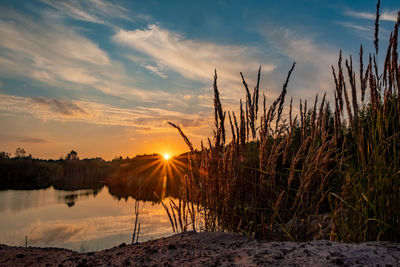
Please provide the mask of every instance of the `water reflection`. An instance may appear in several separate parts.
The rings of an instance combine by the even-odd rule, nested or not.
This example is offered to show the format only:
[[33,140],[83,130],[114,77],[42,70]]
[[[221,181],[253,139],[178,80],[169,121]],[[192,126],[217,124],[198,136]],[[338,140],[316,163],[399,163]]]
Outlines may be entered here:
[[[76,201],[79,200],[87,199],[91,197],[95,197],[101,189],[97,190],[98,189],[93,189],[91,190],[81,190],[84,192],[79,192],[69,193],[65,195],[60,195],[59,198],[60,202],[63,201],[68,207],[72,207],[74,206]],[[59,191],[62,192],[66,192],[64,191]]]
[[[35,246],[52,246],[69,248],[78,251],[89,251],[107,248],[124,243],[130,243],[132,235],[134,219],[134,208],[133,199],[119,200],[109,194],[107,188],[96,190],[60,191],[52,188],[42,190],[22,191],[0,191],[0,243],[11,245],[25,245],[25,236],[27,236],[28,245]],[[139,219],[141,226],[139,242],[173,234],[168,218],[161,205],[150,202],[141,202],[144,206]]]
[[56,204],[60,203],[64,203],[69,206],[73,206],[78,199],[83,200],[91,197],[95,197],[102,189],[93,189],[72,191],[68,191],[54,190],[52,187],[47,189],[31,190],[12,190],[0,191],[0,211],[1,213],[9,210],[13,212],[19,212],[28,209],[47,206]]

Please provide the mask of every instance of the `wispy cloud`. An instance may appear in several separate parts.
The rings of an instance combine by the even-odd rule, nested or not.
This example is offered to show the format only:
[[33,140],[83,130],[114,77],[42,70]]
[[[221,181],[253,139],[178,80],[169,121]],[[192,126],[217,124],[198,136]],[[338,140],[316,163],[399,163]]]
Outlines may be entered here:
[[167,78],[168,76],[160,71],[157,67],[149,65],[146,65],[145,68],[153,72],[163,78]]
[[21,137],[16,141],[24,143],[47,143],[48,141],[44,139],[40,138],[30,137]]
[[151,130],[152,131],[170,131],[171,129],[166,121],[173,121],[187,128],[195,128],[208,127],[211,117],[201,112],[194,114],[184,114],[176,111],[158,108],[142,107],[138,107],[131,109],[121,108],[99,103],[82,101],[59,100],[51,98],[39,98],[21,97],[6,95],[0,95],[0,110],[8,114],[29,114],[35,117],[43,120],[70,121],[77,121],[105,125],[114,125],[135,127],[140,130],[145,131]]
[[59,11],[62,14],[68,16],[73,19],[95,23],[108,24],[107,19],[112,18],[119,18],[127,20],[132,20],[127,9],[119,3],[116,3],[112,1],[94,0],[69,0],[65,1],[49,0],[40,0],[44,3]]
[[[27,78],[41,82],[56,88],[94,88],[109,95],[122,96],[128,99],[138,99],[153,102],[158,100],[175,99],[167,93],[160,91],[143,89],[134,86],[136,77],[127,74],[122,63],[110,59],[109,55],[95,43],[77,32],[74,28],[65,26],[62,21],[55,18],[43,16],[38,19],[10,10],[0,10],[0,76],[6,77]],[[73,86],[77,84],[82,87]]]
[[235,94],[241,85],[239,72],[245,67],[247,71],[256,71],[261,64],[264,72],[271,72],[277,66],[270,61],[272,60],[267,60],[257,48],[249,46],[229,45],[219,44],[197,40],[186,39],[183,35],[160,27],[156,25],[151,25],[144,29],[140,29],[129,31],[120,29],[114,37],[115,41],[120,44],[131,48],[145,54],[152,59],[157,66],[169,69],[178,73],[187,78],[204,82],[210,82],[214,74],[214,69],[217,69],[222,83],[226,85],[236,86],[234,88],[230,87],[231,93]]
[[[348,10],[344,13],[348,16],[364,19],[375,20],[376,16],[376,14],[367,12],[361,12],[350,10]],[[396,22],[397,20],[397,11],[393,10],[394,11],[383,11],[380,15],[380,20],[387,21],[391,21]]]
[[331,47],[316,41],[314,37],[307,34],[301,34],[290,29],[282,27],[269,27],[261,31],[261,34],[266,38],[267,42],[275,47],[279,52],[290,60],[296,62],[296,67],[292,79],[294,79],[294,85],[290,87],[289,92],[293,90],[296,91],[292,94],[298,97],[301,95],[301,98],[309,98],[315,96],[316,93],[327,92],[329,93],[332,86],[331,65],[337,61],[338,50],[334,47]]
[[[40,144],[47,143],[50,141],[45,139],[31,136],[20,135],[0,134],[0,139],[2,139],[4,141],[17,142],[35,144]],[[1,207],[0,209],[1,211]]]
[[340,25],[354,32],[359,36],[368,40],[373,40],[373,38],[374,38],[372,33],[374,32],[373,26],[369,26],[361,25],[360,24],[346,21],[334,21],[333,23]]
[[342,26],[355,30],[359,31],[363,31],[372,32],[373,29],[372,26],[365,26],[357,24],[351,22],[341,21],[336,21],[333,23],[335,23]]
[[73,116],[79,114],[87,114],[87,113],[83,108],[79,106],[75,103],[74,102],[65,100],[66,101],[61,101],[53,98],[35,97],[36,98],[31,98],[33,102],[34,102],[47,108],[51,111],[58,113],[65,116]]

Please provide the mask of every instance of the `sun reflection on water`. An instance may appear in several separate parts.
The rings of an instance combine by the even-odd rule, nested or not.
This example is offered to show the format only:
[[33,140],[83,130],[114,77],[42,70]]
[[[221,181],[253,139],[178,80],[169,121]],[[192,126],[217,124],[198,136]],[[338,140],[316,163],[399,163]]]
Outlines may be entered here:
[[[27,236],[28,245],[35,246],[51,246],[67,248],[79,251],[84,244],[85,251],[90,251],[108,248],[124,243],[129,243],[132,234],[134,217],[133,210],[134,199],[130,198],[126,201],[118,201],[109,194],[107,190],[102,190],[95,196],[91,195],[82,199],[78,198],[76,204],[70,209],[63,201],[59,202],[60,198],[66,192],[56,190],[51,187],[40,192],[34,191],[24,193],[31,193],[30,198],[40,197],[44,194],[51,204],[35,206],[17,211],[9,210],[4,211],[3,216],[0,220],[0,243],[21,246],[25,241],[24,237]],[[140,216],[141,227],[140,242],[156,238],[168,236],[173,234],[170,224],[164,209],[160,204],[151,204],[147,202]],[[27,199],[18,199],[22,201]]]

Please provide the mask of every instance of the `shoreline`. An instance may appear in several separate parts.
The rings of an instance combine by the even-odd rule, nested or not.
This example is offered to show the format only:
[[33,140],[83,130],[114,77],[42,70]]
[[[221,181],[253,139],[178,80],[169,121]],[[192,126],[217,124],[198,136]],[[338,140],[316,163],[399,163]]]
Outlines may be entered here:
[[66,249],[56,248],[14,247],[0,244],[0,266],[146,266],[261,266],[265,265],[318,266],[374,266],[378,265],[400,266],[400,243],[382,242],[370,242],[358,244],[341,243],[325,240],[298,243],[292,242],[273,242],[253,240],[238,234],[222,232],[205,232],[201,233],[188,232],[133,245],[122,244],[118,246],[100,251],[81,253]]

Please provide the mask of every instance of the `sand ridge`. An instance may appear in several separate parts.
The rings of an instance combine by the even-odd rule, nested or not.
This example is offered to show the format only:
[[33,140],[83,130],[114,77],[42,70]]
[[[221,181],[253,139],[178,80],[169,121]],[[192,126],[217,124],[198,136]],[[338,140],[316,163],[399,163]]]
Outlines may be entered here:
[[400,266],[400,244],[387,242],[372,242],[357,244],[348,244],[322,240],[302,243],[288,242],[271,242],[252,240],[248,238],[234,233],[213,232],[195,233],[193,231],[168,237],[133,245],[122,244],[114,248],[94,252],[80,253],[65,249],[51,248],[15,247],[0,245],[0,266],[146,266],[378,266]]

